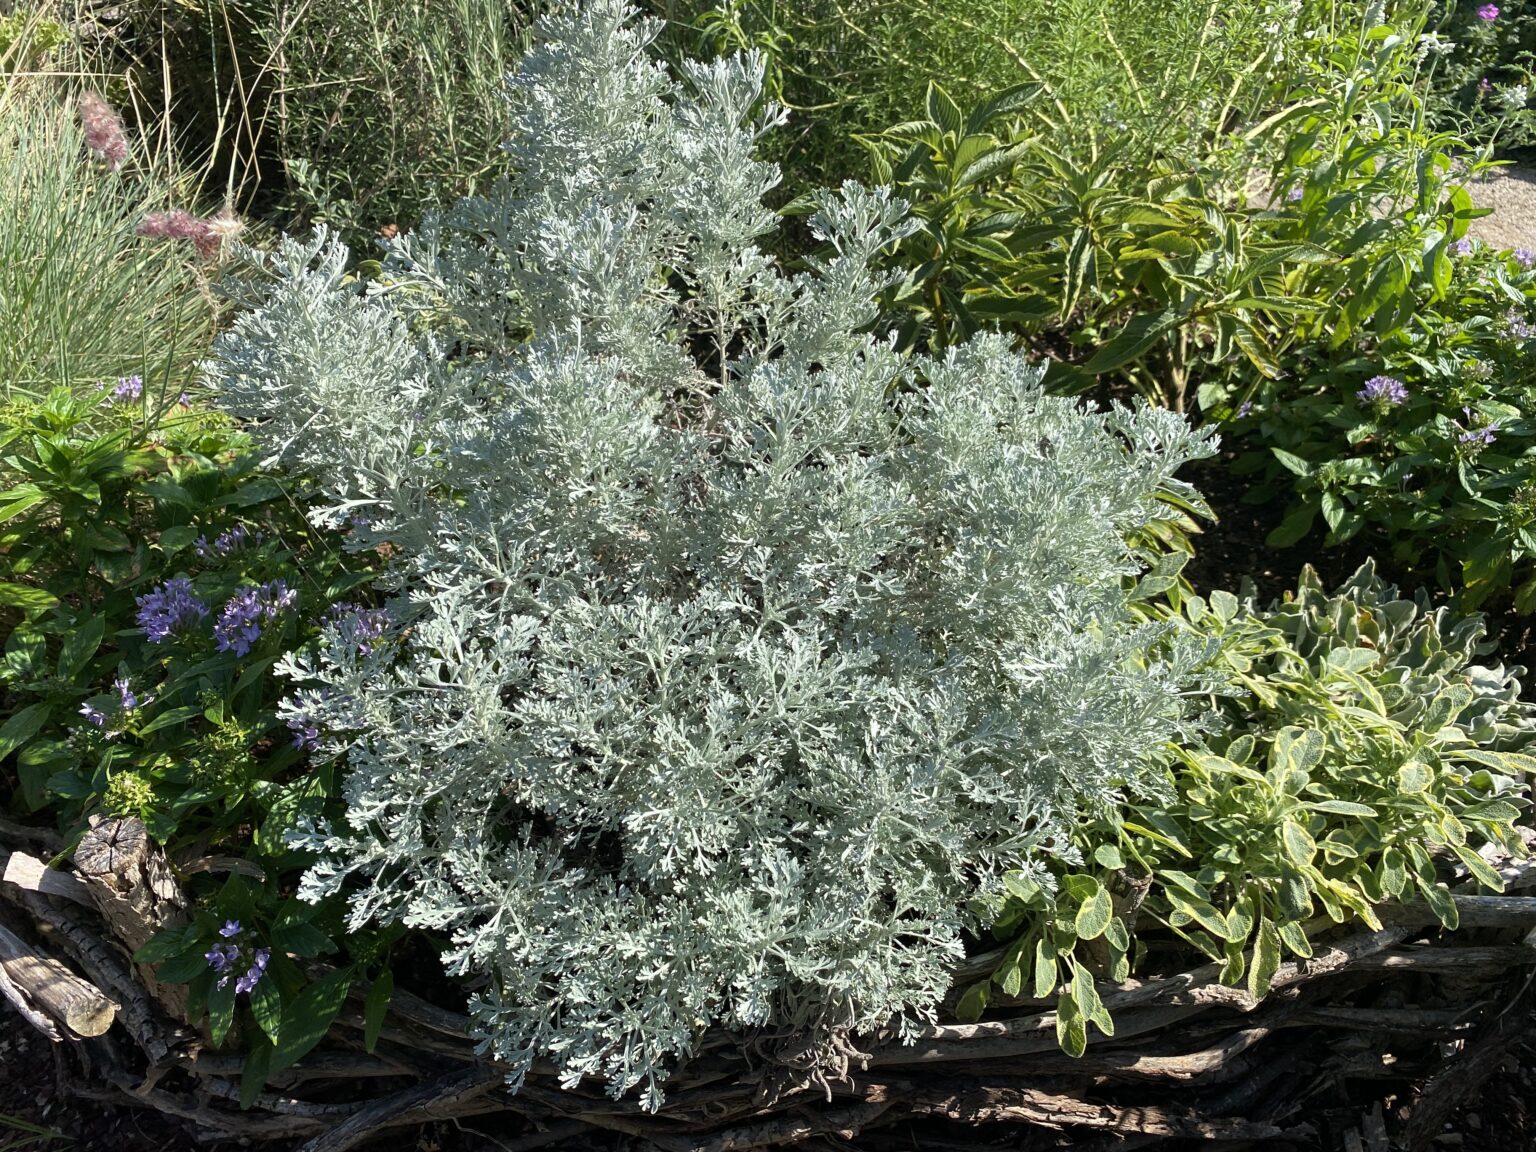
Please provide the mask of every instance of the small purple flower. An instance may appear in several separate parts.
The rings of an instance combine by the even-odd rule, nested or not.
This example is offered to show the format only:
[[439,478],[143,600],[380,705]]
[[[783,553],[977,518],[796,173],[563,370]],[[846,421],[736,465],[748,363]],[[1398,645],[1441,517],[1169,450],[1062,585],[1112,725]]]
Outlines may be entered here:
[[179,395],[177,403],[180,407],[184,409],[190,408],[190,397],[188,393],[183,392]]
[[1501,10],[1494,4],[1489,3],[1481,6],[1476,10],[1477,16],[1485,22],[1492,22],[1498,19]]
[[1251,412],[1253,408],[1253,404],[1251,400],[1245,400],[1240,404],[1235,413],[1234,419],[1242,419],[1248,416]]
[[242,924],[237,920],[229,920],[219,929],[219,935],[225,938],[230,938],[239,935],[242,930]]
[[1527,339],[1536,334],[1536,328],[1516,309],[1512,307],[1507,311],[1500,329],[1499,334],[1507,339],[1516,340],[1522,340]]
[[[232,945],[227,946],[215,944],[212,949],[205,954],[205,958],[212,969],[216,972],[223,972],[239,958],[239,947]],[[225,981],[221,981],[219,986],[223,988]]]
[[275,620],[282,612],[292,608],[296,603],[298,593],[288,588],[284,580],[277,579],[264,584],[258,591],[258,598],[264,618],[270,622]]
[[348,646],[355,646],[358,652],[365,655],[376,650],[381,645],[393,623],[392,618],[386,609],[365,609],[349,602],[341,602],[331,606],[325,615],[335,628],[338,639]]
[[1486,76],[1479,80],[1478,86],[1480,93],[1485,94],[1491,91],[1492,87],[1491,81]]
[[[1485,447],[1495,442],[1498,422],[1492,421],[1480,428],[1470,428],[1474,415],[1471,407],[1464,407],[1463,411],[1469,427],[1457,436],[1457,442],[1475,449]],[[1462,428],[1457,422],[1452,421],[1453,427]]]
[[253,956],[253,962],[243,975],[237,979],[235,987],[237,993],[250,993],[265,973],[270,955],[270,949],[257,949]]
[[319,730],[310,716],[301,713],[288,719],[287,725],[294,734],[292,743],[294,748],[300,751],[312,751],[319,747]]
[[107,716],[100,710],[87,703],[79,709],[80,714],[91,724],[97,727],[104,727]]
[[183,576],[167,580],[155,590],[135,600],[138,606],[137,623],[152,643],[161,643],[177,632],[197,622],[209,614],[209,607],[193,595],[191,581]]
[[124,711],[129,711],[138,707],[139,701],[131,689],[129,682],[126,678],[119,678],[114,681],[114,686],[119,694],[121,706]]
[[1512,256],[1516,263],[1524,270],[1529,270],[1536,266],[1536,254],[1522,247],[1514,249]]
[[112,391],[112,398],[117,401],[139,399],[143,392],[143,381],[137,374],[124,378],[119,377]]
[[1469,254],[1473,251],[1473,241],[1468,237],[1462,237],[1451,244],[1450,250],[1454,256],[1465,256]]
[[236,593],[224,606],[214,626],[214,633],[217,651],[233,651],[237,657],[245,657],[261,637],[259,622],[261,607],[257,599],[257,588],[251,587]]
[[1379,375],[1366,381],[1364,387],[1356,393],[1357,398],[1363,402],[1386,408],[1399,406],[1409,398],[1409,392],[1403,383],[1389,376]]
[[1286,200],[1293,203],[1301,200],[1304,196],[1304,186],[1300,185],[1295,185],[1286,193]]
[[227,556],[243,547],[247,540],[248,530],[241,524],[237,524],[220,534],[213,543],[213,549],[221,555]]

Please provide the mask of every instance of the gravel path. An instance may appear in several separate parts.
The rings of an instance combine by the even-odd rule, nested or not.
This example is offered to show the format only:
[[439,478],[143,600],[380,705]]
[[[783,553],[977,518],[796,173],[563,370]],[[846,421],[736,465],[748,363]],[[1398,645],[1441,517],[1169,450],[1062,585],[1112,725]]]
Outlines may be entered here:
[[1525,248],[1536,250],[1536,168],[1511,166],[1496,170],[1491,176],[1472,185],[1470,189],[1474,203],[1479,207],[1493,209],[1493,214],[1474,221],[1469,232],[1497,248]]

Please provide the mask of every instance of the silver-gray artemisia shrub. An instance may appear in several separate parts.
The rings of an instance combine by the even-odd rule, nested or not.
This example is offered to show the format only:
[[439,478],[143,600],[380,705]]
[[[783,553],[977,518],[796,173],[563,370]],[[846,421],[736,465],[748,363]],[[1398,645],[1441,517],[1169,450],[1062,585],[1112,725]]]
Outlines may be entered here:
[[688,66],[675,81],[646,55],[656,28],[607,0],[548,19],[512,85],[515,179],[392,245],[383,276],[364,291],[345,274],[349,253],[324,235],[259,257],[265,288],[220,345],[213,373],[229,410],[251,421],[272,455],[313,485],[316,520],[351,524],[359,547],[393,547],[394,629],[380,639],[376,620],[338,622],[323,653],[285,667],[303,683],[292,706],[346,764],[347,820],[297,837],[320,857],[305,879],[309,897],[347,889],[354,924],[395,919],[450,935],[449,970],[478,978],[473,1010],[494,1054],[525,1070],[536,1056],[659,1103],[661,1082],[710,1025],[813,1038],[826,1058],[840,1035],[930,1017],[977,914],[1009,869],[1038,870],[1079,808],[1146,785],[1148,760],[1185,722],[1180,692],[1199,657],[1128,611],[1123,579],[1140,569],[1123,540],[1160,514],[1155,492],[1210,445],[1168,411],[1096,411],[1041,393],[1041,373],[998,339],[979,339],[939,360],[903,359],[878,335],[872,257],[906,229],[900,204],[854,185],[826,197],[813,224],[834,254],[791,275],[754,244],[775,222],[761,200],[778,176],[752,149],[776,114],[760,111],[760,63],[752,57]]

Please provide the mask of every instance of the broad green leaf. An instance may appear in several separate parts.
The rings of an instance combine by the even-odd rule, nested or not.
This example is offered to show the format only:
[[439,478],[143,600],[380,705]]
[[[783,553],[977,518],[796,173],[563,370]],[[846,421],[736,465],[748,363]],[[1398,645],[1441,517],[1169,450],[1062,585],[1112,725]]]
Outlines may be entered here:
[[7,756],[33,738],[48,720],[51,712],[51,705],[44,702],[30,705],[14,713],[0,728],[0,758]]
[[105,636],[106,620],[105,615],[94,615],[70,631],[63,642],[58,663],[59,675],[65,679],[74,679],[81,674],[98,650]]
[[1453,850],[1475,879],[1485,888],[1497,892],[1503,892],[1505,888],[1504,880],[1497,871],[1475,851],[1464,845],[1453,845]]
[[1298,867],[1305,867],[1311,864],[1316,854],[1316,845],[1310,833],[1295,820],[1285,819],[1282,824],[1282,843],[1287,857]]
[[1063,1051],[1074,1058],[1082,1056],[1086,1048],[1086,1020],[1072,996],[1064,992],[1058,1000],[1056,1016],[1056,1026],[1058,1042]]
[[272,1057],[270,1072],[277,1072],[291,1066],[315,1047],[328,1031],[343,1005],[351,979],[351,970],[341,970],[309,985],[285,1004],[279,1030],[281,1038]]
[[222,1044],[232,1025],[237,994],[235,988],[236,974],[231,973],[215,982],[214,986],[208,997],[208,1011],[210,1036],[215,1047]]
[[1256,998],[1264,996],[1270,989],[1272,981],[1280,965],[1280,937],[1274,925],[1267,919],[1261,919],[1255,939],[1252,962],[1249,969],[1248,991]]
[[957,1003],[955,1011],[957,1019],[968,1024],[979,1020],[986,1008],[990,995],[991,980],[982,980],[971,985]]
[[265,1084],[270,1072],[270,1062],[275,1049],[273,1045],[263,1042],[257,1042],[248,1055],[242,1073],[239,1104],[242,1110],[249,1109],[255,1102]]
[[1279,937],[1286,947],[1295,955],[1302,958],[1310,958],[1313,954],[1313,950],[1301,924],[1297,922],[1288,922],[1278,926]]
[[279,1040],[282,1011],[282,998],[274,980],[268,976],[259,980],[248,995],[252,1013],[258,1024],[274,1044]]
[[1101,844],[1094,849],[1093,855],[1096,862],[1106,869],[1117,871],[1125,867],[1123,858],[1118,848],[1109,844]]
[[1114,1026],[1112,1018],[1103,1005],[1097,991],[1092,973],[1083,965],[1076,965],[1070,985],[1072,998],[1087,1019],[1092,1022],[1107,1036],[1114,1036]]
[[1055,991],[1059,983],[1059,971],[1054,947],[1043,934],[1035,943],[1035,954],[1033,970],[1033,996],[1037,999],[1046,999]]
[[17,608],[30,616],[58,607],[60,602],[56,596],[44,590],[14,583],[0,582],[0,605]]
[[1107,929],[1113,914],[1112,898],[1108,892],[1101,884],[1093,894],[1079,909],[1075,918],[1075,928],[1080,940],[1090,940],[1098,938]]
[[270,943],[273,948],[302,958],[308,958],[336,951],[336,944],[325,933],[307,923],[295,922],[274,925],[269,934]]
[[1415,795],[1426,791],[1433,781],[1433,771],[1426,765],[1417,761],[1408,761],[1399,768],[1397,775],[1399,789],[1406,794]]

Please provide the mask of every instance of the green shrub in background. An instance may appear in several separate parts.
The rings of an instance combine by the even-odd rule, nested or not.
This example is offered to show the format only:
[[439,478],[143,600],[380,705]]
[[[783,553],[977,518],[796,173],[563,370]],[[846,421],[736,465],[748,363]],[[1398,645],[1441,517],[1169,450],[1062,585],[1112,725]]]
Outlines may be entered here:
[[410,226],[430,208],[475,190],[501,167],[500,144],[507,133],[502,81],[518,59],[526,16],[519,4],[493,0],[129,0],[113,33],[113,51],[127,62],[143,117],[160,125],[168,143],[203,173],[204,196],[247,206],[289,222],[323,219],[358,239],[389,225]]
[[0,90],[0,456],[0,809],[76,837],[98,815],[138,816],[175,861],[196,904],[191,924],[145,950],[166,982],[188,982],[193,1023],[205,1013],[217,1042],[230,1031],[243,1002],[252,1031],[285,1042],[264,1048],[268,1067],[296,1061],[324,1033],[325,1009],[359,970],[375,975],[370,1019],[382,1012],[389,933],[352,935],[335,977],[310,985],[298,961],[338,950],[340,908],[291,899],[295,855],[283,838],[302,816],[321,816],[334,807],[335,769],[309,762],[317,732],[279,717],[275,705],[287,686],[270,672],[279,657],[323,638],[367,646],[378,637],[385,615],[356,601],[377,555],[364,551],[343,561],[344,537],[312,529],[287,491],[256,465],[238,428],[184,392],[211,341],[213,313],[203,277],[222,240],[210,222],[167,207],[170,195],[106,101],[89,95],[77,101],[48,77]]
[[276,146],[289,182],[290,203],[300,221],[322,220],[354,236],[388,226],[413,227],[428,210],[481,190],[506,167],[501,146],[511,129],[503,83],[521,55],[530,4],[522,0],[277,0],[272,23],[261,32],[279,76],[274,119]]
[[1531,107],[1530,95],[1536,56],[1536,11],[1527,0],[1506,0],[1501,4],[1485,0],[1436,0],[1429,21],[1434,37],[1424,50],[1435,58],[1429,89],[1432,110],[1443,127],[1461,132],[1477,144],[1508,149],[1526,148],[1536,142],[1536,110]]
[[1465,236],[1477,214],[1464,183],[1483,168],[1461,137],[1435,129],[1423,100],[1422,9],[1409,23],[1363,21],[1319,40],[1296,74],[1282,107],[1222,142],[1196,167],[1073,160],[1053,145],[1047,95],[1038,84],[1007,90],[966,111],[935,85],[925,115],[869,141],[879,175],[890,179],[924,225],[897,250],[892,265],[908,270],[887,303],[905,309],[902,343],[941,347],[984,327],[1003,327],[1028,348],[1057,357],[1051,379],[1057,389],[1134,390],[1159,403],[1227,422],[1248,454],[1236,472],[1256,478],[1248,499],[1287,507],[1271,545],[1294,545],[1324,524],[1324,546],[1357,539],[1403,571],[1461,593],[1468,609],[1513,590],[1517,611],[1536,609],[1536,497],[1528,448],[1530,339],[1536,315],[1532,252],[1491,254]]
[[793,118],[767,148],[786,170],[789,194],[864,174],[864,158],[851,143],[852,138],[922,114],[925,87],[932,78],[966,106],[1027,80],[1042,82],[1049,92],[1054,144],[1079,162],[1108,153],[1137,163],[1159,154],[1179,164],[1198,154],[1229,117],[1241,118],[1257,104],[1302,45],[1302,31],[1317,19],[1318,0],[1264,0],[1240,5],[1209,0],[911,0],[746,0],[648,0],[648,8],[669,22],[668,51],[674,58],[703,50],[760,49],[769,63],[769,93],[789,107]]
[[1391,25],[1373,16],[1318,37],[1305,61],[1296,61],[1279,107],[1210,140],[1202,156],[1189,161],[1104,154],[1078,159],[1059,144],[1049,90],[1038,86],[1005,91],[965,112],[941,87],[930,88],[925,116],[869,140],[878,178],[891,180],[925,227],[906,242],[894,261],[911,272],[890,303],[908,305],[903,341],[941,346],[982,326],[1003,325],[1029,344],[1064,360],[1054,377],[1056,387],[1130,389],[1178,410],[1198,404],[1206,412],[1254,390],[1253,380],[1286,376],[1288,355],[1317,341],[1342,342],[1361,328],[1406,317],[1420,295],[1442,289],[1449,271],[1448,245],[1463,233],[1472,214],[1469,197],[1451,179],[1453,138],[1430,131],[1414,86],[1418,74],[1413,42],[1420,24]]
[[1406,600],[1367,565],[1331,596],[1307,568],[1294,595],[1266,607],[1221,591],[1163,611],[1220,646],[1215,662],[1225,686],[1203,742],[1178,749],[1167,770],[1167,801],[1124,803],[1106,815],[1085,815],[1073,834],[1083,866],[1057,867],[1050,883],[1020,874],[1007,877],[1009,894],[997,904],[994,932],[1010,943],[992,958],[992,974],[961,997],[959,1012],[973,1019],[998,997],[1056,999],[1058,1036],[1068,1052],[1083,1051],[1089,1022],[1111,1035],[1114,1025],[1095,988],[1095,980],[1122,980],[1138,968],[1148,934],[1171,935],[1222,966],[1221,979],[1262,997],[1285,954],[1307,958],[1318,930],[1354,919],[1379,929],[1375,908],[1386,901],[1423,902],[1447,929],[1458,923],[1444,880],[1457,872],[1497,892],[1503,881],[1476,849],[1486,844],[1521,858],[1525,848],[1512,823],[1529,807],[1529,779],[1536,770],[1536,706],[1520,699],[1519,669],[1482,665],[1482,621],[1431,608],[1425,595]]

